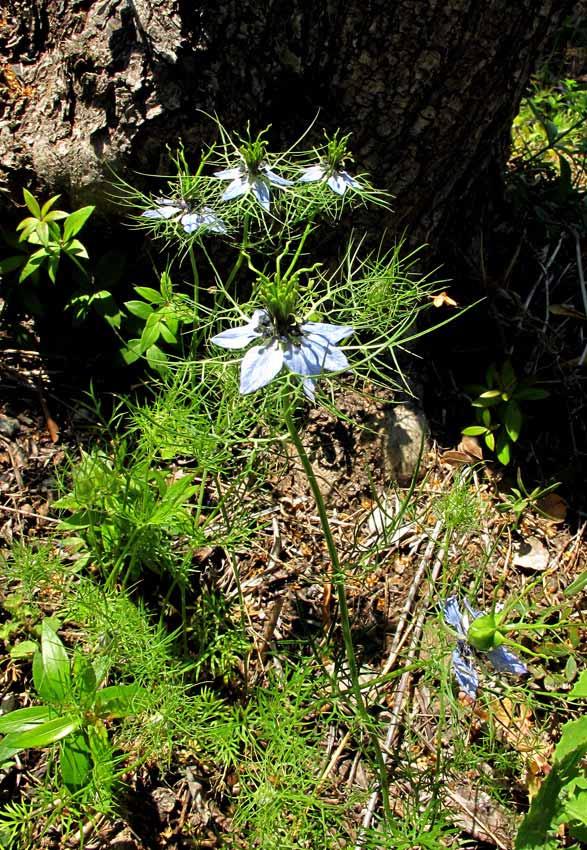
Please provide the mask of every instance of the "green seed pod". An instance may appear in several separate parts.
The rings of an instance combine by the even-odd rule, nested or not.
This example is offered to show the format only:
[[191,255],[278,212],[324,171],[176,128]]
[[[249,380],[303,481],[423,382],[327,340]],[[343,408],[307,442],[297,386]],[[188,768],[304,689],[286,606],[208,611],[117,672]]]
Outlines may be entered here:
[[488,651],[504,643],[504,638],[498,628],[495,613],[494,612],[480,616],[470,624],[467,635],[467,639],[471,646],[480,651]]

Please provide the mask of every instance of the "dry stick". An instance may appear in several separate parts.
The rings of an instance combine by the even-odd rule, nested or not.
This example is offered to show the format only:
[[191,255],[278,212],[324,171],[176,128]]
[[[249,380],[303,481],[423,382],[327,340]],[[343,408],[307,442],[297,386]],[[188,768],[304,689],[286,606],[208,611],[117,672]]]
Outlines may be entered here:
[[442,527],[442,522],[438,520],[430,536],[429,541],[419,566],[414,576],[399,619],[388,658],[382,670],[380,675],[385,675],[390,672],[396,661],[401,648],[402,638],[402,633],[406,626],[407,621],[424,575],[433,554],[436,543]]
[[[402,674],[396,691],[389,724],[383,751],[383,760],[386,765],[390,754],[392,750],[399,727],[404,704],[412,678],[412,671],[408,670]],[[415,659],[421,637],[433,586],[440,573],[443,561],[444,547],[436,554],[429,585],[422,602],[421,610],[415,622],[413,633],[406,660],[408,666],[412,664]],[[361,850],[364,843],[365,834],[370,825],[379,800],[380,789],[378,787],[371,795],[363,818],[359,835],[354,850]],[[430,548],[429,543],[422,562],[427,563],[427,555]],[[435,531],[439,527],[438,522]]]
[[32,517],[46,521],[52,523],[58,523],[62,521],[52,517],[46,516],[30,511],[25,511],[21,509],[14,508],[4,505],[0,505],[0,511],[7,511],[21,515],[25,517]]
[[319,779],[315,790],[318,790],[324,783],[336,765],[342,753],[346,747],[351,736],[351,732],[347,731],[334,752],[328,764],[322,773]]
[[272,607],[267,621],[265,627],[261,643],[258,649],[258,653],[259,659],[263,662],[271,641],[285,601],[285,596],[282,596],[276,599]]

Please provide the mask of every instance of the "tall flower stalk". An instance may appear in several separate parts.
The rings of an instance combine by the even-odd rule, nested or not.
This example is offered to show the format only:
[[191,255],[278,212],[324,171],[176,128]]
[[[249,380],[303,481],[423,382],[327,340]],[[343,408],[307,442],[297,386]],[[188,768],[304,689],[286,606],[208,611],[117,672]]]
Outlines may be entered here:
[[[329,521],[324,499],[316,476],[303,444],[294,419],[292,403],[286,405],[284,415],[289,435],[301,462],[313,495],[332,566],[332,581],[337,596],[345,653],[351,684],[351,690],[355,700],[357,712],[367,729],[371,728],[372,723],[365,704],[360,684],[358,667],[353,643],[350,618],[345,585],[345,574],[341,564]],[[371,736],[376,762],[385,814],[390,817],[391,812],[390,808],[386,766],[376,732],[372,732]]]

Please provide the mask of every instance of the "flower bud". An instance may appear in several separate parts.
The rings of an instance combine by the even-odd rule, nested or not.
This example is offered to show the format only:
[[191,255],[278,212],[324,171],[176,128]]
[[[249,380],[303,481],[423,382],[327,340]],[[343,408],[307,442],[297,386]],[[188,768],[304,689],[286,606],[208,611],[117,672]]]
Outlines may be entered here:
[[471,646],[480,651],[488,651],[497,647],[504,643],[504,638],[499,629],[496,620],[495,612],[482,615],[471,622],[467,634],[467,640]]

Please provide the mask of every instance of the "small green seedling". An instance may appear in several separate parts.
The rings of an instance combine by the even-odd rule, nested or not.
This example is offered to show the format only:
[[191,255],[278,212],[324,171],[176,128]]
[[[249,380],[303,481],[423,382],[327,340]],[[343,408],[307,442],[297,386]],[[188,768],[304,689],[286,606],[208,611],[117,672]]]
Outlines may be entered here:
[[168,357],[160,346],[161,341],[174,346],[178,345],[178,332],[182,323],[193,319],[193,313],[189,310],[186,297],[173,291],[172,280],[167,270],[161,274],[159,291],[148,286],[134,286],[135,291],[141,300],[133,300],[125,302],[125,307],[138,323],[143,325],[140,337],[130,339],[122,350],[123,359],[128,365],[141,357],[145,357],[150,367],[156,371],[161,371],[165,369]]
[[486,446],[495,453],[499,462],[504,466],[510,463],[512,455],[512,448],[519,438],[524,420],[521,403],[548,398],[548,392],[534,386],[532,381],[518,379],[509,359],[499,369],[492,364],[487,371],[485,385],[480,385],[470,388],[475,396],[472,405],[476,410],[476,417],[478,424],[466,427],[462,431],[463,435],[483,437]]
[[33,680],[35,688],[43,704],[15,710],[0,717],[0,763],[5,763],[22,750],[59,744],[59,762],[61,778],[64,786],[73,792],[89,784],[94,773],[98,773],[102,789],[113,782],[111,771],[106,772],[107,767],[112,764],[112,750],[105,724],[107,720],[125,717],[134,714],[143,689],[136,685],[117,685],[100,688],[105,671],[100,669],[100,664],[91,662],[87,656],[77,653],[71,660],[62,642],[48,620],[43,620],[40,646],[33,658]]
[[497,510],[501,512],[510,512],[514,514],[515,518],[515,525],[517,526],[524,511],[531,507],[536,510],[544,516],[548,518],[548,514],[541,510],[537,504],[539,500],[560,486],[559,481],[542,488],[536,486],[532,491],[528,491],[523,482],[519,468],[517,475],[517,481],[518,487],[512,487],[511,491],[505,498],[501,504],[497,506]]
[[35,197],[27,189],[23,189],[24,201],[31,215],[23,219],[16,227],[16,231],[20,232],[15,246],[20,252],[5,259],[0,262],[0,274],[5,274],[20,269],[19,283],[24,282],[28,277],[37,278],[41,269],[45,268],[51,282],[55,285],[61,256],[66,256],[85,272],[79,260],[88,260],[88,254],[86,248],[76,237],[94,210],[94,206],[85,206],[71,213],[53,208],[60,196],[54,196],[41,206]]

